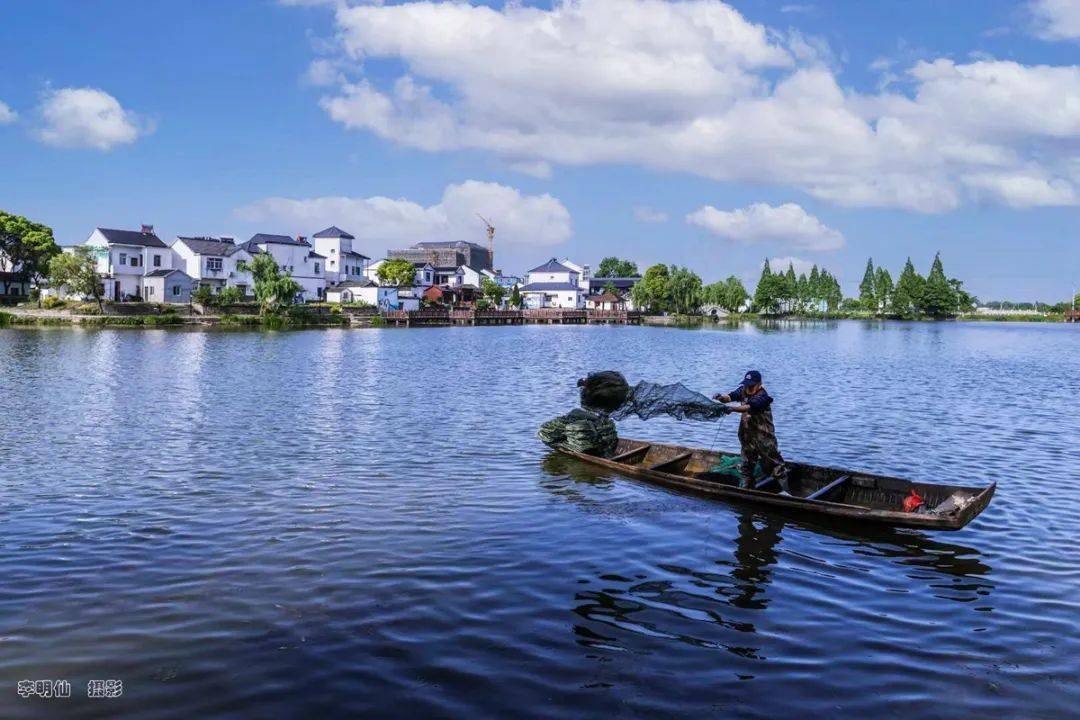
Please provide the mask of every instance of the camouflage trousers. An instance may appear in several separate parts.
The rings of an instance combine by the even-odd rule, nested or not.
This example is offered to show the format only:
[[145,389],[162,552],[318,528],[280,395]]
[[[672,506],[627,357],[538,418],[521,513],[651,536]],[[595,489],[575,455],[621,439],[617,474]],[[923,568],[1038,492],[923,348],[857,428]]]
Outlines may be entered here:
[[742,462],[740,468],[742,478],[740,486],[753,486],[754,466],[759,463],[766,474],[777,477],[782,489],[788,492],[787,469],[783,458],[779,451],[775,433],[763,428],[757,428],[749,423],[740,425],[739,434]]

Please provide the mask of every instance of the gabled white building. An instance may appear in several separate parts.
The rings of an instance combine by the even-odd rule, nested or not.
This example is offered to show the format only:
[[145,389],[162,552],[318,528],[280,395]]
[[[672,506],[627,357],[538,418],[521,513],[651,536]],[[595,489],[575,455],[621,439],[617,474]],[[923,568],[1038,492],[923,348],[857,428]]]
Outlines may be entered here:
[[143,225],[139,231],[104,228],[95,228],[84,244],[93,251],[97,265],[97,271],[102,280],[104,298],[112,301],[143,300],[144,277],[154,271],[172,269],[173,256],[170,248],[154,232],[153,225]]
[[314,234],[312,238],[315,251],[326,258],[324,272],[328,286],[340,283],[359,281],[365,279],[365,270],[370,258],[356,251],[353,244],[355,237],[334,225]]
[[552,257],[548,262],[529,271],[526,277],[526,283],[520,290],[527,308],[533,309],[546,308],[580,309],[584,307],[585,294],[580,283],[580,272]]
[[240,270],[240,266],[250,263],[254,256],[231,238],[195,237],[180,236],[172,243],[173,266],[183,270],[194,280],[195,286],[203,285],[211,288],[216,294],[226,287],[237,287],[247,296],[253,293],[253,280],[249,270]]
[[266,253],[273,257],[282,273],[289,275],[302,287],[297,300],[304,301],[320,301],[325,299],[326,279],[324,270],[326,258],[314,250],[309,242],[301,236],[293,237],[281,235],[258,233],[242,245],[243,249],[253,256],[261,252]]
[[382,310],[399,310],[398,288],[390,286],[381,286],[370,280],[365,278],[358,281],[347,281],[327,288],[327,301],[334,303],[348,303],[363,302]]
[[[433,285],[435,278],[435,268],[429,263],[412,263],[415,271],[413,283],[413,286],[419,288],[420,294],[425,289]],[[394,258],[386,258],[369,263],[364,270],[364,276],[375,283],[379,283],[378,272],[379,268],[385,263]]]
[[578,277],[577,283],[582,291],[587,295],[589,294],[591,275],[591,269],[589,265],[579,265],[564,257],[559,263],[577,273]]

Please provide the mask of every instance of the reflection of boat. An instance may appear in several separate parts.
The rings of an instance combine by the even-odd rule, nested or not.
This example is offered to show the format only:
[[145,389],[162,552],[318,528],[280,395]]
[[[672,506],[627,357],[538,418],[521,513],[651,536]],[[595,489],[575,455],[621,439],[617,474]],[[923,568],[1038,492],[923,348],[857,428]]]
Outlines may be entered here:
[[[916,483],[898,478],[797,463],[788,463],[791,496],[778,495],[775,478],[760,479],[753,488],[739,488],[735,477],[710,471],[724,458],[734,456],[728,453],[621,438],[613,456],[605,458],[562,450],[567,454],[583,461],[615,470],[619,473],[665,486],[721,499],[748,502],[824,519],[840,519],[858,523],[937,530],[955,530],[964,527],[989,504],[997,485],[978,487]],[[903,512],[903,502],[913,489],[922,497],[927,512]]]

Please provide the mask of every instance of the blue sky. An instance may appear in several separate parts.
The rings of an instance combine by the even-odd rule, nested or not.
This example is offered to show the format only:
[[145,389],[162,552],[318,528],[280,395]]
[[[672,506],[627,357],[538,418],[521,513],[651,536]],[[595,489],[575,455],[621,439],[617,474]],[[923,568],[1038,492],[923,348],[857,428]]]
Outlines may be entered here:
[[216,2],[6,2],[0,10],[0,44],[20,49],[0,56],[0,207],[48,223],[64,245],[82,241],[96,225],[126,228],[152,222],[163,237],[187,234],[311,233],[335,223],[355,233],[370,256],[417,239],[484,239],[478,211],[497,225],[497,265],[519,273],[555,254],[594,264],[606,255],[689,265],[709,282],[733,273],[753,282],[764,257],[816,262],[833,270],[853,294],[868,255],[897,273],[909,254],[924,273],[938,249],[948,270],[984,298],[1061,299],[1080,281],[1080,34],[1071,2],[769,2],[754,0],[673,4],[584,0],[579,4],[525,3],[523,8],[360,4],[247,0]]

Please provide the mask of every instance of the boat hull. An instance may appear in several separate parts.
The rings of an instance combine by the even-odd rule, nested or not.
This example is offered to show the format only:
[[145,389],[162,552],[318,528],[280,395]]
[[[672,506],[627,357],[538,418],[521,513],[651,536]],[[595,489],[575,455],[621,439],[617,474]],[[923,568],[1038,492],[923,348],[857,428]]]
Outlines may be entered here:
[[[996,483],[983,487],[977,487],[918,483],[891,477],[796,463],[788,463],[793,496],[778,495],[774,486],[767,489],[739,488],[733,478],[727,480],[713,476],[708,469],[733,454],[630,439],[621,439],[612,459],[563,450],[558,451],[584,462],[665,487],[727,501],[747,503],[824,520],[837,520],[851,523],[930,530],[958,530],[965,526],[987,507],[996,489]],[[962,506],[951,512],[904,513],[900,504],[912,488],[925,498],[929,507],[938,506],[950,498],[959,498]],[[823,493],[819,498],[806,497],[819,491]]]

